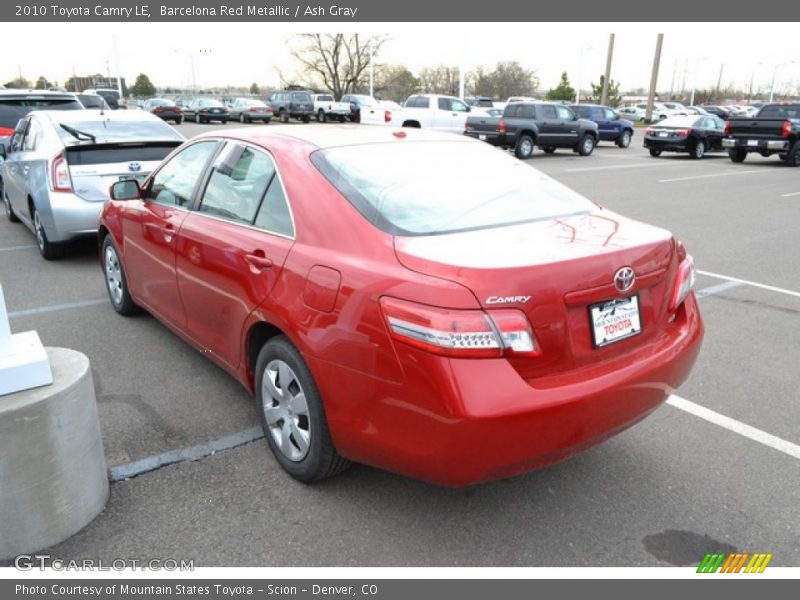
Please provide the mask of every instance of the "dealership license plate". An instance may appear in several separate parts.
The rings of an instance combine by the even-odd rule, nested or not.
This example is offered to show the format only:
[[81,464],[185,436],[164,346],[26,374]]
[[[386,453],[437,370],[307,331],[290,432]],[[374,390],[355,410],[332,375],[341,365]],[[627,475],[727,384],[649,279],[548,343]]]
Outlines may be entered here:
[[757,146],[758,144],[758,140],[748,140],[747,145],[750,146]]
[[662,131],[663,132],[659,132],[658,135],[660,137],[666,137],[668,136],[668,132]]
[[486,141],[487,137],[485,134],[479,134],[479,140]]
[[589,306],[594,346],[601,347],[641,333],[642,328],[640,319],[639,300],[638,294],[627,298],[613,300]]

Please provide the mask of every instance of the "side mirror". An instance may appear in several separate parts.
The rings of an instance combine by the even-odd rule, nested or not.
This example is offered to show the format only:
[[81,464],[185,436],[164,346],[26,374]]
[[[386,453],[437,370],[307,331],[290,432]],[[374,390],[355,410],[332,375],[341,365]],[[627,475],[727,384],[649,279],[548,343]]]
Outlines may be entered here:
[[143,194],[138,182],[132,179],[116,181],[110,188],[110,197],[115,200],[132,200],[142,198]]
[[472,107],[468,105],[466,107],[466,112],[468,112],[468,113],[472,111]]

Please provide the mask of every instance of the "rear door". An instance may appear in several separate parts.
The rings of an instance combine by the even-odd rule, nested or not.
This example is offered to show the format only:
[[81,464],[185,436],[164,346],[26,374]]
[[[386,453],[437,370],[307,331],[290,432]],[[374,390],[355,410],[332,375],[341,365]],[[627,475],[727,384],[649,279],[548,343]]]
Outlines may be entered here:
[[152,177],[145,191],[145,200],[125,202],[123,206],[123,251],[129,286],[134,296],[150,310],[185,332],[185,312],[179,295],[175,264],[176,260],[175,248],[177,236],[186,217],[206,168],[219,145],[218,140],[204,140],[188,145],[166,162]]
[[537,142],[541,146],[559,143],[560,137],[560,125],[558,120],[555,106],[544,104],[536,106],[536,113],[539,131]]
[[180,295],[186,309],[188,334],[218,360],[233,368],[239,366],[242,330],[247,318],[256,307],[264,301],[277,281],[294,239],[294,229],[284,189],[273,158],[262,149],[236,142],[228,142],[215,160],[197,208],[184,221],[180,231],[177,249],[177,276]]

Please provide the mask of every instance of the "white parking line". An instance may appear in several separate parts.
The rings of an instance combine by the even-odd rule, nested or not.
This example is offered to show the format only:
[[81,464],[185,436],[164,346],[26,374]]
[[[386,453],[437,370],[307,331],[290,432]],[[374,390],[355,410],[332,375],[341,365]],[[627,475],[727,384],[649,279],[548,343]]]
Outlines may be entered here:
[[759,283],[747,280],[706,271],[697,270],[697,274],[703,275],[716,278],[748,285],[759,288],[800,298],[800,292],[790,290],[774,286]]
[[789,197],[796,196],[800,195],[800,192],[794,192],[792,193],[782,194],[781,197]]
[[672,406],[759,443],[792,457],[800,460],[800,446],[741,422],[721,414],[673,394],[668,398],[666,403]]
[[570,169],[566,169],[563,171],[571,173],[576,172],[586,172],[621,169],[644,168],[651,168],[677,166],[686,166],[679,163],[673,163],[653,161],[646,163],[641,163],[626,165],[613,165],[593,167],[576,168]]
[[690,180],[731,176],[748,174],[765,173],[775,172],[767,169],[760,169],[758,170],[734,171],[735,170],[727,171],[724,173],[699,175],[659,180],[658,183],[665,183]]
[[19,246],[14,246],[10,247],[0,248],[0,252],[13,251],[14,251],[33,248],[37,247],[34,245],[21,245]]

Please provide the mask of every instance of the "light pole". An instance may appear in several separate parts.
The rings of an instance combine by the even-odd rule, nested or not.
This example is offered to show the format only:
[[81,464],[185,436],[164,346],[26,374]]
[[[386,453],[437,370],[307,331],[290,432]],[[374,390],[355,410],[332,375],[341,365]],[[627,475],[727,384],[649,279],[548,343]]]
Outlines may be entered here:
[[785,62],[781,63],[778,63],[774,66],[772,82],[771,81],[770,91],[769,102],[772,103],[774,99],[774,91],[776,79],[777,71],[780,66],[784,66],[794,64],[794,60]]

